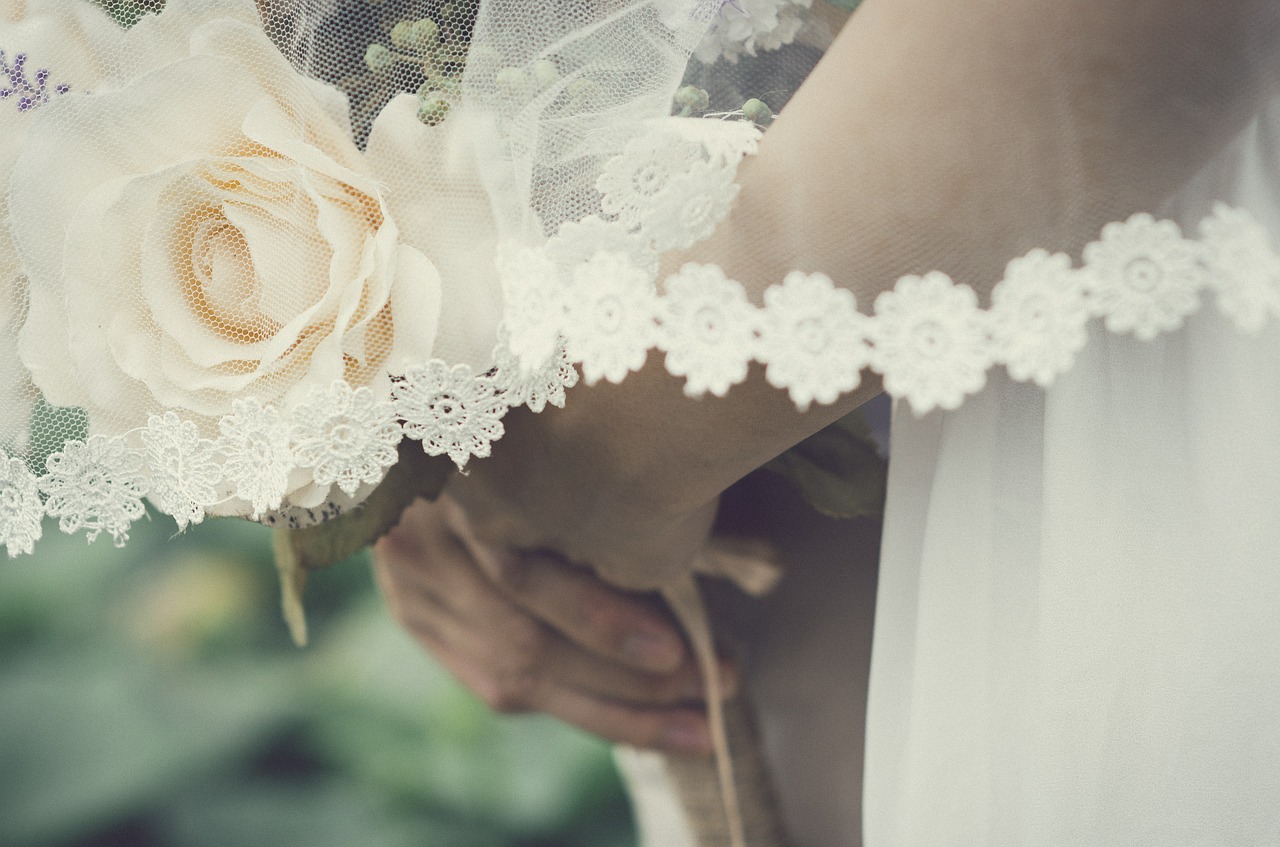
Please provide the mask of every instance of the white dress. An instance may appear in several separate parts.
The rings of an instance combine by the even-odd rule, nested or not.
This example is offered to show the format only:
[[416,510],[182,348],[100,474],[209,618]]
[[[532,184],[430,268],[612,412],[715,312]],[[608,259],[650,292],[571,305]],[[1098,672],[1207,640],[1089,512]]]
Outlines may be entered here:
[[[1259,845],[1280,843],[1280,522],[1280,330],[1273,323],[1248,336],[1206,303],[1183,329],[1147,342],[1104,332],[1095,324],[1077,363],[1046,392],[993,374],[991,384],[956,410],[916,417],[900,404],[895,417],[868,707],[864,816],[867,847],[958,845]],[[1249,211],[1275,236],[1280,233],[1280,103],[1272,103],[1230,148],[1217,157],[1165,210],[1188,233],[1219,199]]]

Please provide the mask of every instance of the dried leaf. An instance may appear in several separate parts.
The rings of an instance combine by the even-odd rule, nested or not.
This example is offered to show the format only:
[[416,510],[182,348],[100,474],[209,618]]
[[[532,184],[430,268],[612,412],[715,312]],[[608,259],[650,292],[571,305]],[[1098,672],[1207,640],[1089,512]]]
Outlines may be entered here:
[[428,457],[417,443],[406,440],[401,443],[399,459],[373,493],[357,508],[335,519],[302,529],[277,529],[274,544],[277,568],[281,583],[283,617],[295,643],[303,647],[307,639],[305,615],[301,597],[308,572],[342,561],[377,541],[397,524],[403,511],[418,497],[434,500],[442,491],[453,470],[453,464],[446,456]]

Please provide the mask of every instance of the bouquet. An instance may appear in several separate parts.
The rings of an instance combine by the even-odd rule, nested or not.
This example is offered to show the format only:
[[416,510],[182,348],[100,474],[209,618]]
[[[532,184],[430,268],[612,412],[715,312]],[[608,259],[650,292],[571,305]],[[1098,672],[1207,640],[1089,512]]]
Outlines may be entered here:
[[[33,551],[48,516],[65,532],[108,537],[122,546],[149,503],[182,530],[211,516],[239,516],[276,526],[286,616],[298,641],[306,639],[299,597],[306,570],[339,560],[385,533],[413,497],[437,495],[451,470],[488,455],[509,408],[560,406],[577,379],[620,381],[659,346],[691,396],[723,393],[745,377],[759,331],[744,291],[715,268],[690,266],[657,297],[658,257],[708,236],[736,199],[734,171],[772,115],[763,103],[706,121],[708,94],[695,86],[680,88],[672,119],[671,86],[692,48],[729,62],[795,40],[807,2],[641,2],[611,15],[505,3],[387,3],[370,11],[229,0],[168,0],[161,6],[79,0],[0,0],[0,390],[0,541],[12,556]],[[856,381],[857,364],[843,366],[839,384],[819,385],[781,360],[774,370],[804,406]],[[672,593],[703,661],[714,666],[709,630],[691,581]],[[757,563],[731,559],[727,570],[759,585],[771,580]],[[829,280],[804,279],[796,286],[835,297]],[[733,795],[727,759],[721,760],[727,798]]]

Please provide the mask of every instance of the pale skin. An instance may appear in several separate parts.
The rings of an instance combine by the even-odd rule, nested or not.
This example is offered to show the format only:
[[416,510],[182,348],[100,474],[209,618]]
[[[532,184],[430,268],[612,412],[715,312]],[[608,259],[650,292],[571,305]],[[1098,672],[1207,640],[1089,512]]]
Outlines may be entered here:
[[[865,0],[739,176],[743,188],[736,209],[711,239],[666,264],[669,272],[685,261],[713,261],[757,293],[792,269],[822,270],[853,289],[863,309],[902,274],[942,269],[986,295],[1008,259],[1036,246],[1077,254],[1103,224],[1157,206],[1242,128],[1280,79],[1274,60],[1280,14],[1269,0]],[[881,389],[873,375],[834,404],[800,413],[757,372],[722,399],[690,401],[652,355],[646,368],[621,384],[574,389],[567,410],[508,415],[507,436],[436,504],[417,503],[377,550],[377,571],[394,613],[455,674],[500,711],[542,710],[616,741],[688,752],[710,750],[697,702],[698,677],[675,627],[651,598],[621,591],[569,562],[588,563],[614,584],[645,589],[687,566],[706,542],[720,492],[746,473],[859,405]]]

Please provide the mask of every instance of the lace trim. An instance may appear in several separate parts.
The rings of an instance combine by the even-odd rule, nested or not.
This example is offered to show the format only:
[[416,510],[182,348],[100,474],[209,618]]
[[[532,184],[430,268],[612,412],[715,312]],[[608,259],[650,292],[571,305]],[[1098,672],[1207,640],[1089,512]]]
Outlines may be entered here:
[[233,413],[220,419],[218,439],[202,438],[196,424],[172,411],[150,417],[146,427],[120,436],[92,435],[85,440],[69,441],[46,459],[45,473],[37,477],[24,462],[0,450],[0,540],[11,557],[30,553],[41,536],[44,517],[57,518],[63,533],[85,531],[90,542],[105,532],[118,547],[127,543],[129,526],[145,514],[144,499],[176,521],[180,530],[203,521],[209,509],[238,500],[249,504],[252,519],[271,525],[303,527],[334,517],[350,506],[331,498],[315,509],[284,505],[288,490],[297,486],[299,470],[317,485],[335,488],[353,501],[357,492],[377,484],[397,458],[397,446],[404,436],[421,441],[428,455],[449,455],[461,470],[472,456],[489,456],[491,442],[502,436],[502,416],[519,404],[540,411],[547,405],[564,406],[566,389],[579,379],[561,342],[535,369],[525,372],[508,359],[486,373],[476,376],[467,367],[433,360],[394,379],[390,400],[379,400],[368,387],[353,388],[342,380],[314,389],[308,399],[289,413],[249,398],[233,402]]
[[[1082,267],[1074,268],[1068,256],[1036,250],[1010,262],[986,309],[980,308],[975,291],[940,272],[905,277],[875,299],[873,316],[859,313],[854,296],[823,274],[795,272],[765,291],[762,308],[748,302],[745,288],[712,265],[687,264],[663,282],[664,293],[622,253],[602,251],[573,270],[575,283],[565,289],[558,304],[570,359],[581,366],[588,385],[603,378],[616,383],[642,366],[651,347],[663,351],[668,372],[686,379],[684,392],[693,398],[708,393],[719,396],[745,379],[750,362],[764,364],[767,382],[787,391],[799,410],[830,402],[858,387],[864,367],[883,375],[886,392],[909,402],[915,414],[958,407],[968,395],[983,389],[989,368],[1002,364],[1013,379],[1046,387],[1071,367],[1086,341],[1088,321],[1100,318],[1108,331],[1148,340],[1179,327],[1200,307],[1202,291],[1212,291],[1218,310],[1249,334],[1280,316],[1280,258],[1271,249],[1266,231],[1246,212],[1220,204],[1201,224],[1202,241],[1184,238],[1175,223],[1142,213],[1104,228],[1101,239],[1087,246]],[[523,352],[512,338],[511,356],[518,360]]]
[[[750,362],[763,363],[768,383],[787,392],[801,412],[857,388],[864,367],[883,375],[886,392],[909,403],[916,414],[959,407],[965,396],[983,389],[989,368],[1002,364],[1013,378],[1046,387],[1072,366],[1086,339],[1088,321],[1100,318],[1107,330],[1147,340],[1176,329],[1200,307],[1202,291],[1211,290],[1219,310],[1247,333],[1280,316],[1280,262],[1265,228],[1246,212],[1220,203],[1200,225],[1200,240],[1185,239],[1177,224],[1142,213],[1103,228],[1100,239],[1084,247],[1082,265],[1074,268],[1069,256],[1036,250],[1010,262],[984,310],[974,290],[939,272],[904,277],[875,299],[873,315],[859,313],[854,296],[823,274],[794,272],[764,292],[762,307],[749,303],[745,289],[715,266],[688,264],[656,286],[656,253],[687,246],[709,234],[727,214],[736,190],[726,190],[742,157],[753,152],[758,132],[743,122],[676,120],[660,124],[607,164],[597,184],[606,220],[593,219],[590,227],[567,226],[541,249],[521,249],[517,265],[499,267],[506,285],[526,292],[525,301],[508,303],[509,355],[521,363],[544,356],[548,327],[557,327],[568,341],[568,354],[590,384],[603,378],[616,383],[643,365],[649,348],[663,351],[668,372],[685,379],[686,395],[722,394],[746,378]],[[537,309],[520,311],[536,289]]]

